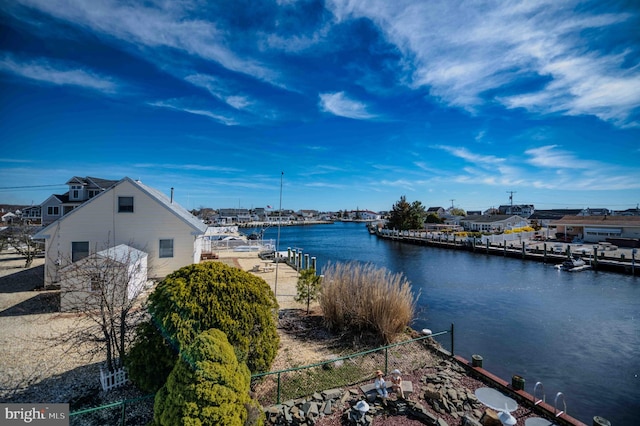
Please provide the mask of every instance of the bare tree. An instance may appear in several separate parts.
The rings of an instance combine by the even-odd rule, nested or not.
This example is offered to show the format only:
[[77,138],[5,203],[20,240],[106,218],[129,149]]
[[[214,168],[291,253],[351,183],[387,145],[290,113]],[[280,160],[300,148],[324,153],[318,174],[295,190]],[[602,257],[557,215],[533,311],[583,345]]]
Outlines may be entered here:
[[15,251],[25,258],[25,268],[29,268],[37,255],[43,251],[43,242],[31,239],[39,227],[25,224],[13,224],[2,232],[2,236],[0,237],[3,241],[0,245],[3,248],[10,245]]
[[73,347],[85,349],[92,357],[104,354],[106,358],[106,366],[111,373],[122,367],[128,347],[133,338],[133,330],[145,315],[141,298],[147,284],[147,258],[144,252],[124,244],[97,252],[68,265],[60,270],[61,284],[61,310],[78,312],[78,325],[65,336],[64,341]]

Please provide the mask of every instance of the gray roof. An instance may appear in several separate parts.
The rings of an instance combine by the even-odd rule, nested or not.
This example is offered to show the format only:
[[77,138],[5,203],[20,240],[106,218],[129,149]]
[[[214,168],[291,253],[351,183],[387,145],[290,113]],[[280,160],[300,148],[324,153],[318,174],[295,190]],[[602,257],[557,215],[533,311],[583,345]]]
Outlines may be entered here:
[[463,220],[462,218],[461,221],[469,222],[488,223],[504,221],[514,217],[519,217],[522,219],[520,216],[514,215],[474,215],[470,216],[466,216]]
[[92,188],[107,189],[119,182],[118,180],[112,180],[94,177],[82,177],[74,176],[66,182],[67,185],[71,185],[76,184],[85,185]]

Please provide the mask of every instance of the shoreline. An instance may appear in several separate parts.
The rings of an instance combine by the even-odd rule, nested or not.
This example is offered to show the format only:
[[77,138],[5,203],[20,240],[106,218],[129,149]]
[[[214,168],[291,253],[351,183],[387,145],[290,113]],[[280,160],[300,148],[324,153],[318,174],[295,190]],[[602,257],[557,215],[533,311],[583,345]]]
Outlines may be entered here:
[[[529,240],[522,240],[520,248],[515,245],[483,245],[472,243],[466,240],[445,241],[438,239],[415,236],[413,231],[408,231],[408,235],[387,235],[376,229],[376,237],[387,240],[416,245],[420,245],[453,250],[464,250],[472,253],[507,257],[552,264],[560,264],[567,259],[567,249],[571,250],[571,255],[579,255],[591,266],[590,270],[612,272],[635,276],[640,275],[640,257],[636,263],[633,258],[632,248],[620,247],[612,251],[598,251],[597,259],[589,248],[598,244],[579,244],[565,243],[553,241],[541,242]],[[554,252],[552,245],[560,244],[562,248],[562,253]]]

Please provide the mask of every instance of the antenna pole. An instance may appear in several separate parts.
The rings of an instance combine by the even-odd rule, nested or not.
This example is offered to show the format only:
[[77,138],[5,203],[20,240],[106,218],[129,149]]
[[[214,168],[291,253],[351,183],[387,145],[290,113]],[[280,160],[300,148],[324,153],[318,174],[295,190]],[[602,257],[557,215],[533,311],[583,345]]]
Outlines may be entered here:
[[279,254],[280,232],[281,228],[282,208],[282,198],[283,178],[284,172],[281,172],[280,188],[279,207],[279,212],[278,229],[276,245],[276,252],[274,258],[276,261],[275,279],[274,290],[274,294],[277,298],[278,271],[280,260],[278,258]]

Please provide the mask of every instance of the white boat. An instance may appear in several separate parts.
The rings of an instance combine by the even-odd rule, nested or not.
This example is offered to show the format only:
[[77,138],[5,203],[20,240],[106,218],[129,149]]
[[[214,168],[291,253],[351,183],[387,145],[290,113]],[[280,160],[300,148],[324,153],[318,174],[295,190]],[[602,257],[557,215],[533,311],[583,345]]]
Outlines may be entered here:
[[590,265],[587,265],[585,261],[579,257],[574,257],[566,260],[561,264],[554,266],[558,269],[571,272],[575,272],[590,269]]

